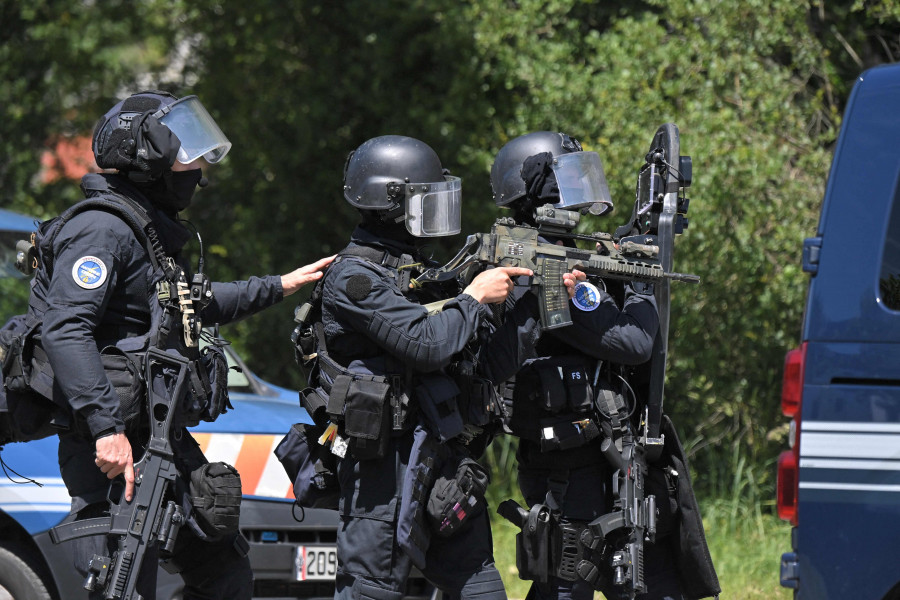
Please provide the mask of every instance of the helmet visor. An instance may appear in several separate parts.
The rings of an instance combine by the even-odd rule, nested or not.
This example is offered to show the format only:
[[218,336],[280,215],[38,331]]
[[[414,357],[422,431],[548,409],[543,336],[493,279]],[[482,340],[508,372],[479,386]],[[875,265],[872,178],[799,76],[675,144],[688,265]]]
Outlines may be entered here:
[[452,235],[461,232],[461,178],[447,175],[444,182],[436,183],[413,183],[405,185],[406,195],[406,215],[405,222],[407,230],[416,237],[432,237]]
[[183,98],[161,109],[154,115],[175,134],[181,143],[176,159],[179,163],[188,164],[201,157],[210,163],[217,163],[225,157],[232,145],[197,97],[192,95]]
[[554,157],[551,167],[556,177],[559,190],[560,200],[555,206],[569,209],[589,207],[591,213],[596,215],[605,214],[614,208],[600,157],[596,152],[583,151],[564,154]]

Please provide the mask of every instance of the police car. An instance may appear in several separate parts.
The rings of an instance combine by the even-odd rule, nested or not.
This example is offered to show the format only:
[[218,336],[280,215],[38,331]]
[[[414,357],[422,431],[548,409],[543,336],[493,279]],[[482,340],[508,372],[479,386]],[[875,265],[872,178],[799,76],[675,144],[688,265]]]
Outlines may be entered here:
[[779,458],[777,501],[779,515],[792,523],[791,548],[781,559],[781,585],[793,589],[795,600],[869,599],[900,599],[900,348],[900,100],[900,63],[869,69],[858,78],[848,102],[830,172],[817,232],[803,244],[803,269],[811,274],[800,345],[786,356],[781,410],[791,418],[791,447]]
[[[202,423],[191,431],[210,461],[223,461],[235,466],[241,475],[244,496],[241,509],[241,530],[251,545],[250,558],[255,577],[254,598],[333,598],[337,560],[335,548],[338,517],[334,511],[295,508],[290,482],[273,451],[293,422],[311,422],[299,405],[297,393],[259,379],[229,346],[227,350],[229,364],[240,369],[229,369],[229,393],[234,408],[213,423]],[[22,444],[10,444],[2,449],[0,473],[0,599],[67,600],[87,597],[82,578],[75,572],[67,545],[53,545],[47,531],[61,521],[69,511],[70,499],[58,471],[56,436]],[[0,256],[3,260],[1,276],[17,274],[13,265],[15,242],[34,230],[34,219],[0,209]],[[181,579],[160,569],[158,600],[181,599]],[[426,593],[423,579],[410,582],[410,594]],[[0,315],[4,322],[10,315]],[[26,306],[16,308],[23,313]]]

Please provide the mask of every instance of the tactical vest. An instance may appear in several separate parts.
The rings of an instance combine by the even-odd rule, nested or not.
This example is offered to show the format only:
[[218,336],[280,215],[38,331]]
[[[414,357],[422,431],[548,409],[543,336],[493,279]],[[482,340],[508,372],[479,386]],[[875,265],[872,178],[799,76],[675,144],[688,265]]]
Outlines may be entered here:
[[[323,281],[316,284],[309,299],[296,308],[294,319],[297,324],[292,335],[296,360],[308,373],[308,387],[301,391],[300,396],[302,405],[317,424],[328,429],[327,436],[321,443],[330,442],[334,453],[342,457],[347,447],[358,460],[382,457],[391,436],[411,429],[414,422],[415,407],[410,401],[409,394],[411,372],[380,375],[353,372],[333,358],[328,352],[321,309]],[[377,265],[396,269],[402,262],[403,257],[396,257],[387,252],[366,246],[349,246],[337,254],[335,264],[349,256],[358,257]],[[399,277],[408,279],[410,275],[401,273]]]
[[[569,355],[538,358],[530,361],[518,372],[513,380],[504,384],[502,391],[508,411],[506,425],[512,434],[539,445],[541,453],[573,449],[609,436],[621,450],[621,437],[625,431],[626,405],[622,387],[613,385],[608,370],[613,367],[584,356]],[[549,455],[547,465],[551,467],[557,459]],[[595,462],[588,452],[588,462]],[[570,469],[581,465],[569,464]]]
[[[192,426],[203,420],[211,421],[231,407],[227,394],[227,362],[222,349],[223,341],[216,336],[204,336],[208,343],[201,351],[196,344],[200,335],[199,316],[195,310],[195,293],[188,284],[185,272],[164,251],[150,215],[138,202],[122,194],[107,190],[101,195],[83,200],[55,218],[42,223],[32,237],[35,276],[34,287],[47,290],[54,266],[53,244],[65,224],[78,214],[91,210],[101,210],[114,214],[127,224],[146,251],[149,263],[147,269],[150,315],[150,324],[146,333],[119,337],[113,345],[101,349],[101,358],[106,372],[119,397],[127,432],[140,431],[144,406],[145,383],[143,379],[144,353],[151,347],[175,352],[192,361],[190,388],[177,420],[179,425]],[[0,336],[0,347],[3,354],[3,381],[9,416],[15,412],[13,404],[46,399],[62,410],[46,411],[45,419],[55,418],[57,428],[75,427],[85,434],[87,427],[75,420],[67,419],[68,405],[59,388],[54,385],[54,374],[48,358],[41,345],[41,323],[48,306],[33,291],[28,313],[14,317],[8,325],[9,336]],[[0,425],[0,441],[25,441],[51,435],[57,430],[44,427],[36,434],[13,422],[8,424],[5,438]]]
[[[493,391],[489,383],[475,376],[475,363],[468,360],[455,361],[442,373],[415,373],[405,368],[386,374],[368,374],[350,369],[330,355],[327,347],[321,310],[323,282],[318,282],[308,301],[300,305],[295,312],[296,327],[292,336],[295,345],[297,362],[308,372],[308,387],[301,392],[301,403],[316,423],[324,426],[335,425],[334,440],[340,446],[347,438],[357,458],[383,455],[384,446],[391,435],[408,431],[415,425],[415,416],[421,411],[432,432],[442,441],[458,437],[469,438],[471,429],[483,427],[494,415],[485,408],[494,405]],[[367,246],[350,246],[339,252],[335,262],[351,257],[367,261],[387,276],[394,277],[400,290],[409,289],[409,272],[401,268],[411,257],[396,257],[385,251]]]

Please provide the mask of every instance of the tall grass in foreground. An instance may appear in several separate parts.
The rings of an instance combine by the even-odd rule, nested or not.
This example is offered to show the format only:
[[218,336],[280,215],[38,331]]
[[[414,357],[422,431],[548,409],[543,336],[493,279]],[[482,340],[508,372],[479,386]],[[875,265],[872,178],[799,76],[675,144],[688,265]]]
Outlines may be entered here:
[[[751,465],[739,444],[733,444],[731,455],[725,462],[730,463],[714,481],[706,481],[706,488],[714,491],[709,497],[699,499],[707,540],[722,589],[721,600],[790,600],[791,591],[779,586],[779,569],[781,553],[790,550],[790,525],[774,517],[774,487],[772,483],[774,464]],[[487,458],[492,470],[492,484],[488,494],[492,512],[502,499],[512,498],[525,505],[518,490],[514,457],[515,445],[513,438],[505,436],[495,441]],[[495,513],[491,517],[494,540],[495,559],[510,598],[523,599],[527,593],[531,582],[519,580],[515,564],[515,536],[519,529]],[[594,598],[601,599],[603,595],[596,593]]]

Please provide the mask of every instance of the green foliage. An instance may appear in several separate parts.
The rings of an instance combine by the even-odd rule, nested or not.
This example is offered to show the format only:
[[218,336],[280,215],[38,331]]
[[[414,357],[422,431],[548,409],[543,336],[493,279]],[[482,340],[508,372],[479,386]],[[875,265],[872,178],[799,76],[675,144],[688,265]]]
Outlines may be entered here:
[[[509,139],[532,130],[565,130],[601,154],[619,211],[588,226],[611,231],[630,212],[636,173],[655,129],[666,121],[679,125],[683,150],[695,162],[689,230],[677,242],[676,270],[700,274],[700,286],[674,285],[667,406],[692,453],[698,487],[707,494],[731,482],[732,454],[740,448],[748,466],[765,467],[783,443],[783,420],[777,408],[783,355],[797,341],[806,283],[800,268],[801,239],[812,233],[841,114],[854,77],[864,68],[899,58],[900,8],[887,1],[693,0],[682,3],[567,0],[434,0],[241,2],[237,0],[139,1],[17,0],[0,4],[0,107],[0,204],[42,217],[51,216],[79,196],[72,182],[42,183],[38,155],[57,136],[89,133],[96,118],[125,93],[152,86],[200,96],[235,144],[227,161],[209,170],[210,183],[186,214],[204,235],[208,269],[217,280],[284,272],[342,248],[357,217],[341,197],[342,166],[348,152],[373,135],[393,133],[421,137],[437,150],[445,166],[464,177],[464,232],[486,228],[496,214],[487,177],[494,153]],[[289,346],[294,299],[225,330],[260,375],[293,388],[303,385]],[[435,244],[435,256],[442,259],[462,237]],[[772,476],[757,470],[757,484],[771,492]],[[512,449],[506,446],[494,458],[506,470]]]
[[2,325],[9,317],[26,312],[28,305],[29,287],[26,280],[18,278],[8,277],[0,277],[0,325]]
[[80,191],[69,181],[46,184],[40,178],[40,154],[62,138],[89,133],[98,116],[111,106],[123,86],[133,87],[138,76],[166,65],[170,23],[160,16],[170,13],[160,10],[169,4],[157,0],[89,2],[77,0],[8,0],[0,4],[0,76],[4,84],[0,89],[0,205],[43,218],[50,216],[80,197]]

